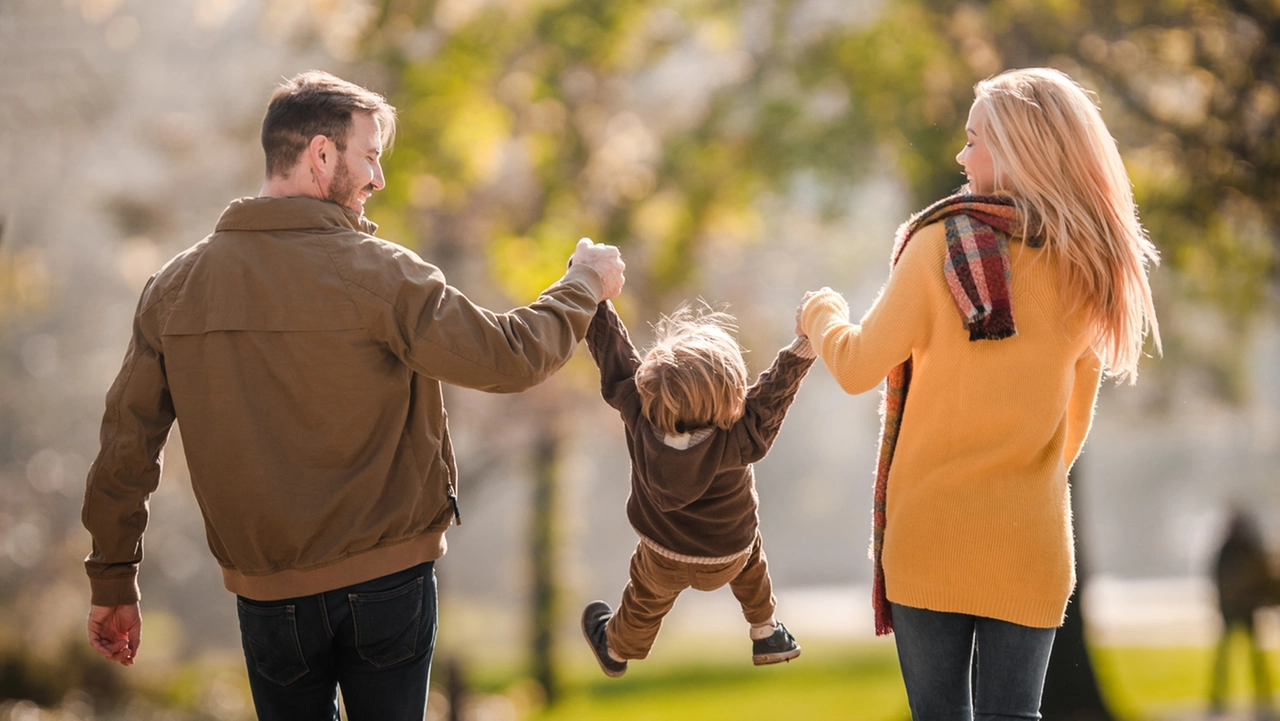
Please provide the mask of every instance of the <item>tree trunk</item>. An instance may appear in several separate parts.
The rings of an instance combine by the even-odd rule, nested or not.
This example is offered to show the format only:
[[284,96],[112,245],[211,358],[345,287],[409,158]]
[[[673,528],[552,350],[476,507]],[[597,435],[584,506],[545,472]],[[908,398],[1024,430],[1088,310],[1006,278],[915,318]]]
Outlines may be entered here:
[[556,576],[557,494],[561,441],[555,421],[545,420],[540,426],[534,445],[534,487],[532,530],[532,626],[531,647],[533,679],[542,687],[547,705],[553,705],[559,698],[559,687],[555,664],[555,629],[558,607],[558,585]]
[[1068,607],[1064,625],[1057,631],[1047,671],[1041,710],[1044,721],[1112,721],[1114,717],[1102,697],[1086,643],[1084,613],[1080,600],[1088,578],[1081,520],[1081,460],[1077,459],[1070,476],[1072,517],[1076,520],[1075,535],[1075,552],[1077,572],[1077,587]]
[[462,662],[459,657],[451,655],[444,660],[444,680],[445,694],[448,700],[448,708],[447,721],[462,721],[466,717],[464,712],[467,700],[467,683]]

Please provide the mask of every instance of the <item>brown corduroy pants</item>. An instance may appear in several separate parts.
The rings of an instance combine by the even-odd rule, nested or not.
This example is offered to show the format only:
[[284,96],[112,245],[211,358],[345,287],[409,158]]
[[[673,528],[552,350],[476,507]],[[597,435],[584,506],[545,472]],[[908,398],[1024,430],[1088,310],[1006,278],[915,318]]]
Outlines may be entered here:
[[678,561],[661,555],[642,542],[638,544],[630,562],[630,579],[623,593],[621,603],[608,623],[606,631],[609,649],[624,659],[642,659],[646,658],[659,632],[663,618],[672,609],[679,594],[689,588],[701,591],[713,591],[727,584],[741,605],[744,616],[750,625],[763,625],[773,618],[776,604],[760,534],[758,532],[750,553],[726,563],[704,564]]

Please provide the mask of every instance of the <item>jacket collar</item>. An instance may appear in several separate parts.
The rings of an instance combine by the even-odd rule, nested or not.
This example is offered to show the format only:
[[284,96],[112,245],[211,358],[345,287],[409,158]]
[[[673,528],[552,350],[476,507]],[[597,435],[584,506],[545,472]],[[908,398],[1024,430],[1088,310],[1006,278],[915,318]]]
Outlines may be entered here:
[[373,235],[378,226],[371,221],[334,202],[308,197],[271,198],[265,197],[247,197],[233,201],[223,212],[216,226],[216,231],[245,230],[269,231],[274,230],[315,230],[343,227]]

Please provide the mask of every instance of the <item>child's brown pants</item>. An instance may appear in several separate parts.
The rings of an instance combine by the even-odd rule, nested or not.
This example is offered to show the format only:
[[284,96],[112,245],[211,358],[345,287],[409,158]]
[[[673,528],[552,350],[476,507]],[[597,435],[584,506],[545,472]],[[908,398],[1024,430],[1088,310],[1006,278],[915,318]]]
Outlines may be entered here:
[[746,620],[752,625],[763,625],[773,618],[776,602],[773,594],[761,537],[758,532],[750,552],[727,563],[703,564],[678,561],[663,556],[642,542],[638,544],[630,562],[630,579],[624,591],[620,605],[607,625],[607,639],[610,650],[624,659],[646,659],[659,631],[663,618],[672,608],[678,595],[687,588],[710,592],[728,584],[741,606]]

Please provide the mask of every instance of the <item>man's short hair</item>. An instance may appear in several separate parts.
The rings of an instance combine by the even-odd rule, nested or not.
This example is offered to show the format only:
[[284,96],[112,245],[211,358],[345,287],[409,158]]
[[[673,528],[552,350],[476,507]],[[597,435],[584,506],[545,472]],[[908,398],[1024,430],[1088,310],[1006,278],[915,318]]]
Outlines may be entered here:
[[279,85],[271,99],[262,125],[261,140],[265,154],[267,176],[272,177],[289,171],[313,137],[320,134],[334,142],[340,152],[345,151],[354,112],[370,113],[379,120],[384,145],[389,148],[395,135],[396,111],[383,96],[325,72],[312,70],[301,73]]

